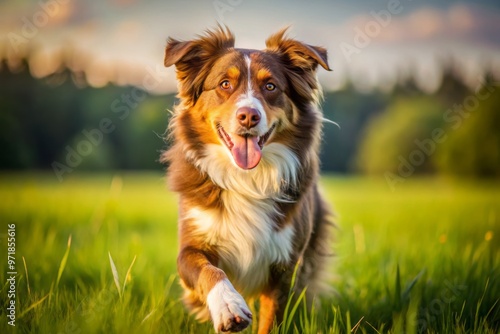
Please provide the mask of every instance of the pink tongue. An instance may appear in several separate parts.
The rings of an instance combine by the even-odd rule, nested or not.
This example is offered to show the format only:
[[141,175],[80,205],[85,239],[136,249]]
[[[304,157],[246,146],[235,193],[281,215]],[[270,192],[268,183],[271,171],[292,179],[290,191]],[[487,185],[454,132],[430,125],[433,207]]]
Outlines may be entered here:
[[261,157],[261,150],[258,144],[258,137],[242,136],[237,135],[232,138],[232,142],[234,145],[231,150],[234,159],[236,163],[240,168],[245,169],[251,169],[256,167],[260,161]]

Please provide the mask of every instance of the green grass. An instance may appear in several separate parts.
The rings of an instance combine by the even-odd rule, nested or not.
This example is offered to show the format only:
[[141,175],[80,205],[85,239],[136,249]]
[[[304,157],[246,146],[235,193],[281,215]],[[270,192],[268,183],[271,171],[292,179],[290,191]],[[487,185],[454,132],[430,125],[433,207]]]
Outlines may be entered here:
[[[168,192],[162,175],[151,173],[86,174],[72,175],[60,184],[52,174],[4,174],[0,174],[0,252],[1,264],[0,333],[211,333],[211,324],[199,324],[187,314],[179,300],[180,292],[175,266],[177,249],[176,212],[176,196]],[[274,333],[403,333],[497,333],[500,329],[500,184],[492,182],[476,183],[452,183],[445,180],[411,178],[392,191],[385,181],[360,178],[323,177],[322,187],[327,199],[334,205],[337,216],[336,242],[332,245],[337,255],[333,265],[335,296],[321,301],[311,312],[306,312],[303,299],[289,305],[288,322],[274,329]],[[7,325],[7,228],[8,223],[16,223],[16,327]]]

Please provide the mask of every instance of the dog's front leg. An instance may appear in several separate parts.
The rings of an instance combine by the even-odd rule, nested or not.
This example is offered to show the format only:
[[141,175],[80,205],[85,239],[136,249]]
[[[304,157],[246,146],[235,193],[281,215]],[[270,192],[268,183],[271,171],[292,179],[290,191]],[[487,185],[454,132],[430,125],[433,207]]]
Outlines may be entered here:
[[264,291],[260,296],[260,302],[259,321],[258,334],[268,334],[272,328],[275,323],[278,325],[283,321],[283,317],[284,311],[287,301],[287,292],[288,287],[279,288],[275,288]]
[[258,334],[269,334],[275,323],[278,327],[282,322],[284,317],[284,313],[290,294],[291,284],[292,277],[295,275],[294,272],[299,269],[292,265],[286,266],[277,265],[271,267],[269,282],[268,286],[262,292],[260,296],[260,302],[259,321]]
[[216,332],[237,332],[246,328],[252,322],[252,315],[243,297],[236,291],[224,272],[224,271],[213,265],[217,257],[194,247],[184,247],[181,251],[178,257],[178,270],[184,286],[197,296],[200,302],[205,304],[209,311]]

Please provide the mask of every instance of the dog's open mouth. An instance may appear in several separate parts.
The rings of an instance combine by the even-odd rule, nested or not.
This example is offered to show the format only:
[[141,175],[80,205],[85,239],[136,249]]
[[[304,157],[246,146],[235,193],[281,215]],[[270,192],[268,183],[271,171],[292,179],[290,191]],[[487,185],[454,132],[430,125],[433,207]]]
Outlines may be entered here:
[[262,150],[272,133],[275,127],[275,124],[271,126],[268,132],[261,136],[241,135],[236,135],[230,136],[219,123],[216,126],[218,134],[221,139],[225,144],[231,153],[236,164],[243,169],[253,169],[259,164],[262,154]]

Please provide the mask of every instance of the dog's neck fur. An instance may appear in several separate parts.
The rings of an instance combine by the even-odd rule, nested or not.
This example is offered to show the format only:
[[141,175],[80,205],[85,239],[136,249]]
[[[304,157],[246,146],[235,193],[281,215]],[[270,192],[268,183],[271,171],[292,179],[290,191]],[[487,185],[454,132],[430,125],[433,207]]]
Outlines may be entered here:
[[243,170],[235,166],[228,155],[226,149],[220,145],[207,145],[206,150],[206,155],[202,158],[197,159],[194,163],[199,170],[207,174],[211,179],[213,183],[225,190],[250,199],[272,199],[280,201],[284,200],[288,200],[281,190],[291,187],[295,187],[299,165],[299,161],[297,157],[290,149],[283,145],[278,143],[272,143],[265,147],[262,160],[256,168],[252,170]]

